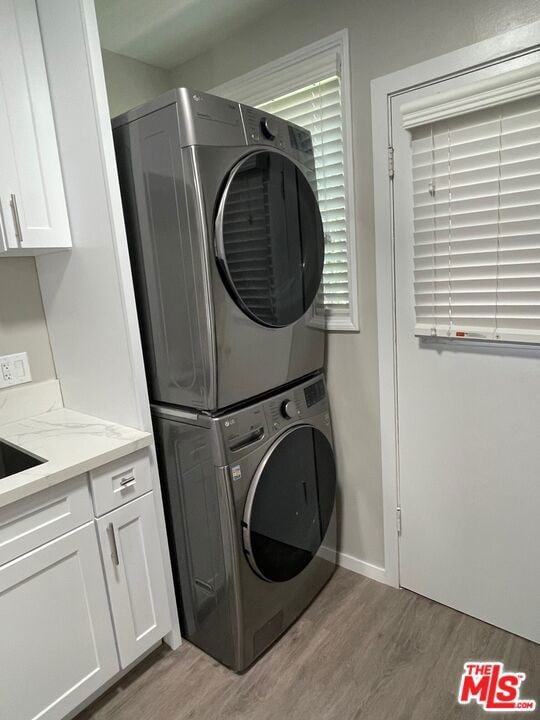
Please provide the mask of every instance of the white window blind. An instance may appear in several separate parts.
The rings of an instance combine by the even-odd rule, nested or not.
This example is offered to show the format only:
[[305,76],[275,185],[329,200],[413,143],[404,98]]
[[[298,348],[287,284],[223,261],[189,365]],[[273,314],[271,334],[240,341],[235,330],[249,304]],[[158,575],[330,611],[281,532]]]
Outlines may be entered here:
[[414,224],[414,275],[416,334],[530,342],[540,342],[540,94],[425,124],[412,130],[412,145]]
[[346,147],[345,117],[348,106],[348,77],[343,74],[344,36],[339,33],[339,38],[333,37],[292,54],[243,77],[215,88],[211,92],[254,106],[302,126],[311,131],[314,151],[318,194],[325,235],[325,261],[321,292],[314,304],[312,322],[330,329],[357,329],[356,277],[353,222],[349,208],[352,186],[351,166]]
[[331,316],[341,315],[348,316],[350,312],[350,298],[347,244],[347,216],[346,209],[341,105],[340,80],[334,73],[330,77],[259,105],[260,108],[302,126],[311,132],[315,161],[318,195],[325,236],[325,259],[321,291],[316,301],[315,314],[324,316],[325,311]]

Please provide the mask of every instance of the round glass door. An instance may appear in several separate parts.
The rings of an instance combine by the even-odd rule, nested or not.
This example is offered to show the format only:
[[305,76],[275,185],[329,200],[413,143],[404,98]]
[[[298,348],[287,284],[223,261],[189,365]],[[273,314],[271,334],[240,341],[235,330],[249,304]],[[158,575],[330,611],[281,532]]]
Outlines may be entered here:
[[322,543],[327,531],[333,511],[336,491],[336,476],[333,449],[323,433],[310,426],[297,426],[284,434],[270,449],[258,468],[249,491],[244,514],[244,549],[252,568],[264,579],[273,582],[287,581],[299,574],[313,559]]
[[315,299],[322,276],[324,257],[324,238],[321,217],[316,196],[304,173],[287,157],[275,151],[258,151],[244,158],[232,171],[224,190],[216,219],[216,248],[218,259],[230,293],[239,307],[255,321],[271,327],[283,327],[296,321],[307,311]]

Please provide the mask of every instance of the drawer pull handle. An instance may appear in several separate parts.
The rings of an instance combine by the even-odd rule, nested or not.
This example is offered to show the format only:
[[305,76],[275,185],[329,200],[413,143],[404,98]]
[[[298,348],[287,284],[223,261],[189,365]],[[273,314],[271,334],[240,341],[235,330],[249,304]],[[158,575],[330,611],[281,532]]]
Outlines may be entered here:
[[135,482],[135,476],[131,475],[124,478],[120,481],[120,485],[122,489],[132,486]]
[[214,593],[214,588],[212,584],[208,582],[206,582],[196,577],[194,581],[196,586],[198,586],[202,588],[209,593],[213,595]]
[[11,193],[10,203],[13,215],[15,230],[15,234],[20,246],[22,244],[23,240],[20,218],[18,210],[16,195]]
[[1,205],[1,200],[0,203],[0,243],[6,251],[8,248],[7,236],[6,235],[4,223],[4,218]]
[[111,551],[111,558],[115,566],[119,566],[120,563],[118,549],[116,538],[115,529],[113,523],[109,523],[108,528],[109,535],[110,539]]

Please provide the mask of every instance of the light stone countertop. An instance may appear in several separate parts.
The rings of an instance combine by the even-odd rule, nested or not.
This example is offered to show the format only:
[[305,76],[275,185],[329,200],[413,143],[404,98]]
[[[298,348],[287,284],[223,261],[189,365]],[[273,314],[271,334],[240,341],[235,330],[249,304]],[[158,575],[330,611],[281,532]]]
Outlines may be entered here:
[[0,480],[0,507],[82,474],[148,446],[152,443],[152,434],[65,409],[57,409],[39,415],[0,426],[0,438],[47,461],[42,464]]

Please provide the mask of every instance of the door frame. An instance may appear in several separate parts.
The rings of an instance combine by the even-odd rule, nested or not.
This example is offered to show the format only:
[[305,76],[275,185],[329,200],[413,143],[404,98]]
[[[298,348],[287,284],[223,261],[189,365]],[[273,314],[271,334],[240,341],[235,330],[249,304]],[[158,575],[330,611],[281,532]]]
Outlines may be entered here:
[[395,587],[400,586],[399,567],[399,444],[396,319],[395,311],[394,216],[391,101],[396,96],[517,57],[540,50],[540,22],[534,22],[461,49],[372,80],[371,87],[373,150],[377,305],[378,327],[379,383],[385,570],[387,583]]

